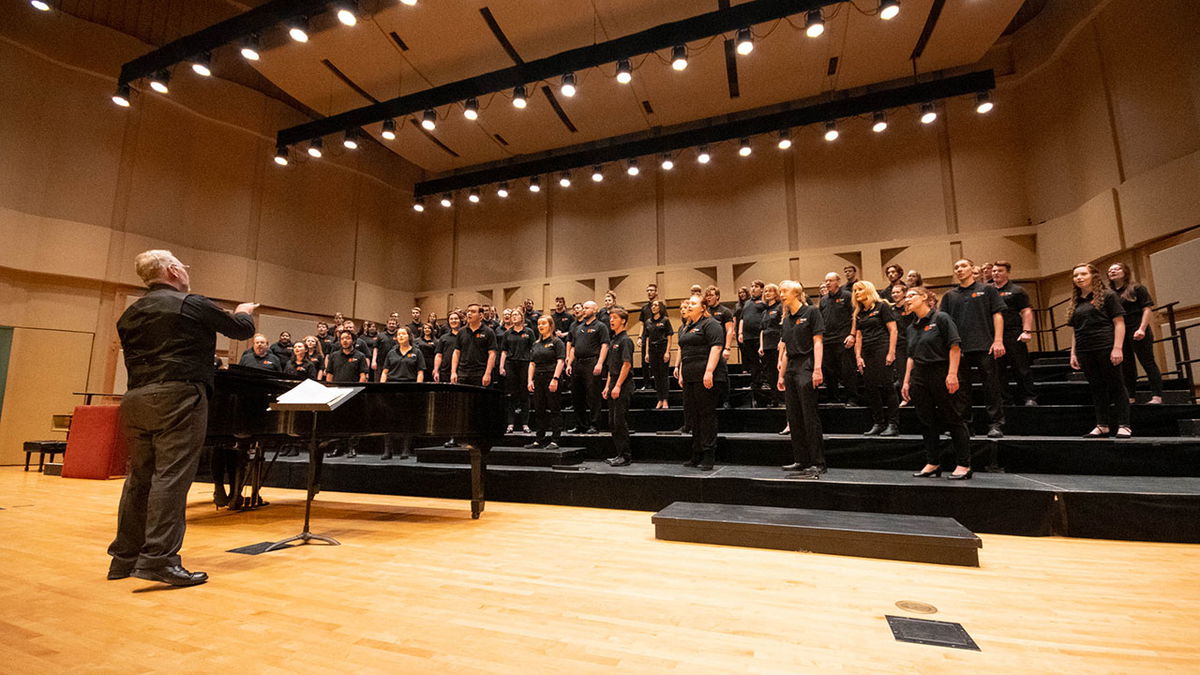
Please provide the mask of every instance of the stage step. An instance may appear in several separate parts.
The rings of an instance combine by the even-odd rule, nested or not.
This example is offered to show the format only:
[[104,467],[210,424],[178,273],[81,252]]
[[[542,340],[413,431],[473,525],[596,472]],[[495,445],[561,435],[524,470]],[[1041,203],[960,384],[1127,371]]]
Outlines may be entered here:
[[979,567],[978,551],[982,546],[981,539],[953,518],[891,514],[686,502],[675,502],[652,517],[657,539],[698,543],[805,551],[817,553]]
[[1200,419],[1180,419],[1178,421],[1180,433],[1180,436],[1187,437],[1195,437],[1200,436]]
[[[541,448],[529,449],[518,446],[498,446],[492,448],[487,457],[488,465],[548,467],[558,465],[569,465],[581,463],[586,457],[586,450],[581,447],[561,447],[555,451]],[[466,448],[435,446],[414,449],[414,453],[418,463],[461,464],[469,464],[469,454]]]

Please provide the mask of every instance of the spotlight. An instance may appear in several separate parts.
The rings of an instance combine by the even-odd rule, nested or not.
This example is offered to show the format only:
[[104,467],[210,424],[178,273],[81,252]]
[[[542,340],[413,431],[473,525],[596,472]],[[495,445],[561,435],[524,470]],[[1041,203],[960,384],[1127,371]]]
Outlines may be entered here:
[[810,11],[806,14],[805,25],[805,32],[808,37],[812,38],[816,38],[822,35],[825,29],[824,21],[820,9],[815,9]]
[[514,86],[512,104],[518,109],[524,109],[528,106],[526,90],[525,85],[519,85],[515,87]]
[[423,114],[421,124],[422,128],[428,131],[432,131],[436,128],[437,114],[435,110],[431,109],[426,109]]
[[447,208],[451,207],[453,203],[452,198],[450,193],[444,193],[440,201],[440,203],[443,207]]
[[737,53],[744,56],[749,54],[754,50],[753,37],[750,28],[744,28],[737,31],[735,41],[736,49]]
[[627,174],[631,176],[635,176],[639,175],[640,171],[638,164],[638,160],[636,158],[632,158],[628,160],[627,167]]
[[337,4],[336,15],[338,20],[344,25],[350,27],[355,26],[357,22],[357,17],[352,5],[346,4]]
[[532,176],[529,180],[529,191],[535,193],[540,192],[540,176]]
[[318,158],[322,157],[323,140],[320,138],[311,140],[306,152],[313,158]]
[[479,203],[481,199],[480,191],[478,187],[474,187],[470,189],[468,196],[468,200],[473,203]]
[[416,5],[418,0],[400,0],[402,4],[409,6],[414,6]]
[[40,11],[48,12],[51,8],[48,2],[41,0],[31,0],[32,7]]
[[687,50],[686,45],[677,45],[672,48],[671,61],[672,68],[677,71],[683,71],[688,67]]
[[161,94],[166,94],[169,92],[168,85],[170,75],[168,71],[164,70],[160,70],[153,75],[150,80],[150,87]]
[[873,117],[872,132],[879,133],[885,131],[888,127],[888,123],[886,118],[886,114],[882,111],[878,111],[874,113]]
[[283,166],[287,166],[289,162],[288,157],[288,150],[284,145],[277,148],[274,158],[274,162],[278,165]]
[[937,113],[932,102],[922,103],[920,108],[921,112],[920,120],[922,124],[930,124],[937,120]]
[[594,182],[599,182],[603,181],[604,177],[601,165],[595,165],[592,172],[591,177]]
[[879,7],[879,17],[883,20],[890,20],[896,17],[900,11],[900,4],[899,0],[880,0]]
[[985,114],[991,111],[994,107],[994,105],[990,92],[984,91],[977,94],[976,101],[977,104],[976,109],[977,113],[981,114]]
[[416,197],[412,206],[413,210],[419,213],[424,212],[425,208],[422,197]]
[[191,65],[192,70],[197,74],[204,77],[209,77],[212,75],[211,68],[211,53],[205,52],[192,60]]
[[825,127],[824,139],[830,142],[835,141],[840,135],[838,130],[836,121],[831,120],[826,122]]
[[750,140],[749,138],[742,138],[739,143],[739,147],[738,154],[743,157],[747,157],[751,155],[753,151]]
[[291,21],[288,25],[288,34],[295,42],[306,43],[309,38],[307,31],[307,19],[304,17],[300,17]]
[[786,150],[792,147],[792,141],[790,137],[790,131],[786,129],[779,131],[777,147],[781,150]]
[[477,98],[471,97],[464,103],[464,117],[469,120],[474,120],[478,119],[479,104]]
[[560,175],[559,184],[564,188],[570,187],[571,183],[571,176],[569,171],[563,171]]
[[390,141],[396,139],[396,124],[394,119],[388,119],[383,121],[381,135],[385,139]]
[[112,101],[117,105],[121,107],[130,107],[131,103],[131,87],[127,84],[121,84],[112,97]]
[[671,171],[674,167],[674,162],[672,156],[668,153],[664,153],[661,160],[660,164],[660,168],[665,171]]
[[241,55],[247,60],[252,61],[260,61],[260,49],[259,40],[256,35],[252,35],[243,41],[240,51]]
[[632,79],[632,69],[630,61],[627,59],[622,59],[618,61],[616,79],[620,84],[629,84]]
[[561,94],[566,97],[573,97],[577,94],[576,77],[574,73],[567,73],[562,76],[560,91]]
[[707,145],[703,145],[699,147],[699,152],[697,156],[697,161],[702,164],[708,164],[711,160],[711,155],[709,149]]
[[343,144],[346,149],[351,150],[355,150],[359,147],[356,138],[356,133],[352,130],[347,130],[344,135]]
[[497,196],[501,198],[507,198],[509,195],[509,187],[507,182],[501,182],[497,189]]

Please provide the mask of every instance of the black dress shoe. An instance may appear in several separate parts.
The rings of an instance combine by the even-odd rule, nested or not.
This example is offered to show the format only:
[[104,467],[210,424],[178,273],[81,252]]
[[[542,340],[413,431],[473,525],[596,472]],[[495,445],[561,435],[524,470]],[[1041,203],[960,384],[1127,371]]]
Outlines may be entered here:
[[817,476],[827,473],[827,469],[826,465],[812,465],[807,467],[802,470],[803,473],[808,473]]
[[942,475],[942,470],[940,467],[927,472],[922,471],[920,472],[915,472],[911,475],[918,478],[939,477]]
[[947,480],[970,480],[973,476],[973,470],[968,468],[968,471],[962,474],[953,473],[947,476]]
[[542,449],[542,444],[536,441],[534,442],[528,443],[523,446],[526,449]]
[[606,460],[610,465],[614,467],[622,467],[631,465],[632,462],[630,458],[624,457],[617,457]]
[[878,434],[882,437],[894,437],[899,436],[899,432],[897,424],[888,424],[884,430]]
[[1005,437],[1001,428],[1001,427],[997,425],[989,426],[989,429],[986,437],[996,439]]
[[880,435],[885,430],[885,426],[877,423],[873,425],[870,429],[863,433],[863,436],[875,436]]
[[131,575],[132,569],[121,566],[114,565],[110,565],[110,568],[107,574],[107,580],[118,580],[127,578]]
[[357,456],[357,452],[352,449],[347,452],[346,457],[349,458],[356,458]]
[[558,443],[551,441],[543,446],[543,449],[550,450],[558,450],[560,447]]
[[180,565],[171,565],[160,568],[146,569],[134,569],[131,575],[137,578],[165,583],[174,586],[192,586],[205,583],[208,579],[208,575],[203,572],[190,572]]
[[593,427],[589,427],[582,433],[589,435],[594,435],[599,433],[599,432],[596,427],[592,426]]
[[805,466],[798,462],[787,465],[780,467],[784,471],[801,471]]
[[381,460],[390,460],[393,458],[393,454],[389,452],[388,452],[381,454]]
[[803,480],[814,480],[819,479],[820,475],[819,473],[804,471],[798,471],[800,472],[790,473],[785,477],[786,479]]

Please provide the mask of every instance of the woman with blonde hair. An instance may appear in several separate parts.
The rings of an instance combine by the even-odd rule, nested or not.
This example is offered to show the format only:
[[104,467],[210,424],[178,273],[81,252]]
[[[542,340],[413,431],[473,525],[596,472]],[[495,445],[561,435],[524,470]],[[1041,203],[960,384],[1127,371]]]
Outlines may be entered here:
[[1088,382],[1095,409],[1096,425],[1084,438],[1108,437],[1113,423],[1117,425],[1116,438],[1130,438],[1132,434],[1130,426],[1130,407],[1120,367],[1124,359],[1123,346],[1126,327],[1123,308],[1118,295],[1108,288],[1096,267],[1089,263],[1080,263],[1072,269],[1072,293],[1067,323],[1073,328],[1070,362],[1072,369],[1082,370]]
[[868,281],[856,281],[852,288],[852,301],[855,330],[855,340],[854,345],[857,369],[864,379],[864,396],[872,414],[873,426],[862,435],[868,436],[899,436],[898,413],[899,402],[895,384],[895,363],[898,338],[898,322],[892,307],[881,299],[873,284]]
[[769,403],[772,407],[779,407],[782,403],[782,395],[776,387],[770,386],[779,379],[778,362],[778,345],[780,341],[783,314],[784,310],[780,298],[780,287],[776,284],[770,283],[765,285],[762,296],[764,305],[762,312],[762,322],[759,341],[764,380],[768,383]]

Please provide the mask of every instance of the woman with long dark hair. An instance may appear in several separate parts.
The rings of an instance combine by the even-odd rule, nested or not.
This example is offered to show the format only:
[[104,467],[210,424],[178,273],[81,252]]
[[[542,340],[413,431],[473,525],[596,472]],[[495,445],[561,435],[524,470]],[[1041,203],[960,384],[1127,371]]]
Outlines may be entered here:
[[[420,338],[416,340],[414,344],[421,352],[425,362],[425,382],[433,382],[433,367],[436,349],[436,341],[435,330],[432,323],[423,323],[421,329],[421,334]],[[434,316],[431,312],[430,317]]]
[[[884,299],[890,301],[897,321],[897,334],[895,367],[896,375],[895,387],[898,392],[904,379],[908,356],[907,343],[907,330],[916,317],[909,311],[905,299],[909,287],[903,280],[890,286],[890,297]],[[899,406],[904,407],[909,403],[901,398]]]
[[1110,288],[1120,297],[1127,322],[1123,347],[1125,357],[1121,366],[1129,402],[1135,403],[1137,374],[1136,364],[1140,361],[1152,390],[1148,404],[1161,404],[1163,391],[1162,376],[1154,355],[1154,339],[1151,327],[1153,300],[1145,286],[1136,282],[1129,267],[1124,262],[1116,262],[1107,269]]
[[852,302],[855,331],[855,355],[858,372],[863,376],[865,389],[863,393],[873,418],[873,425],[863,436],[899,436],[898,396],[895,386],[895,372],[896,348],[898,337],[898,322],[890,304],[880,298],[873,284],[868,281],[856,281],[852,288]]
[[673,328],[662,301],[654,299],[651,303],[651,314],[643,324],[643,339],[647,345],[647,363],[643,364],[648,368],[654,383],[657,396],[656,410],[668,408],[669,383],[668,379],[669,343]]
[[1123,348],[1126,328],[1123,308],[1118,295],[1108,288],[1096,267],[1089,263],[1080,263],[1072,269],[1072,294],[1067,324],[1073,328],[1070,362],[1072,369],[1082,370],[1088,382],[1095,409],[1096,425],[1085,437],[1092,438],[1108,436],[1113,425],[1117,425],[1116,438],[1128,438],[1132,436],[1130,425],[1130,406],[1120,367],[1125,358]]

